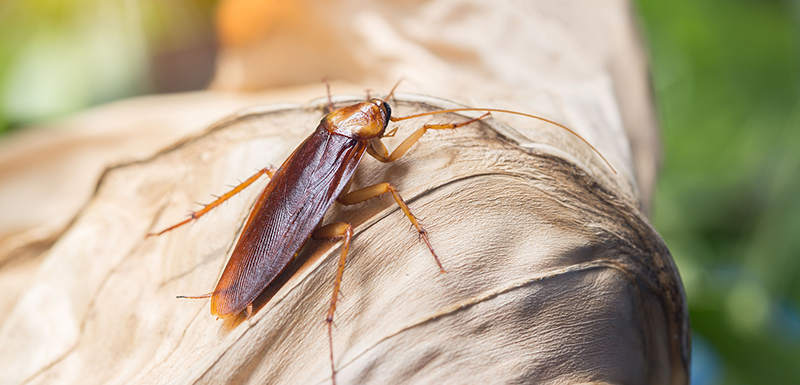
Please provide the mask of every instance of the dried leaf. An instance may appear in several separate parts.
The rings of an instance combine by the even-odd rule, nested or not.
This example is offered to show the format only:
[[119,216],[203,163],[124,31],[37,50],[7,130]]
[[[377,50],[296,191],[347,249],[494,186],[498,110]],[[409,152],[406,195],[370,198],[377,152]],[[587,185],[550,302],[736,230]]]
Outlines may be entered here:
[[[351,208],[334,207],[323,222],[348,221],[356,228],[336,317],[334,351],[339,383],[550,383],[596,381],[615,383],[680,383],[686,381],[688,337],[685,302],[677,273],[665,245],[640,211],[621,178],[613,176],[597,156],[564,133],[554,137],[574,145],[565,149],[520,146],[524,135],[492,118],[451,132],[430,132],[401,160],[387,166],[367,158],[357,173],[355,187],[391,180],[426,226],[448,273],[440,274],[429,253],[391,199],[377,199]],[[302,107],[253,110],[225,120],[203,133],[147,160],[107,170],[93,198],[56,244],[2,327],[0,360],[13,383],[227,383],[323,383],[330,380],[330,363],[324,323],[339,247],[337,243],[310,241],[286,274],[257,301],[253,319],[215,320],[205,300],[178,300],[175,296],[211,292],[260,187],[253,187],[195,223],[153,239],[144,235],[181,220],[188,209],[269,164],[279,165],[320,120],[324,100]],[[405,96],[394,106],[398,115],[452,105],[435,99]],[[403,134],[425,122],[414,121],[400,127]],[[435,121],[465,119],[452,115]]]

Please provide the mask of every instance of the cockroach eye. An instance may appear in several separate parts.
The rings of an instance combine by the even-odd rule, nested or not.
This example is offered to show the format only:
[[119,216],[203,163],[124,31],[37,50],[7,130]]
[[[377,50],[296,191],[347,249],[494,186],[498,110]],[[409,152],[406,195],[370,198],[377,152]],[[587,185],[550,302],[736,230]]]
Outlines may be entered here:
[[387,102],[383,102],[383,107],[386,112],[386,122],[384,126],[384,128],[387,126],[390,120],[391,116],[392,110],[390,106]]

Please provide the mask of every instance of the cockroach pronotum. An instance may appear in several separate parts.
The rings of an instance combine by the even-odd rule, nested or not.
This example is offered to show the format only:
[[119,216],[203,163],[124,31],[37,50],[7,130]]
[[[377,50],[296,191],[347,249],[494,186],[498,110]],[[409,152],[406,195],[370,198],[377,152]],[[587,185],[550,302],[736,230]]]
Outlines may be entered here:
[[[385,99],[374,98],[335,110],[328,91],[328,111],[316,129],[284,162],[280,168],[266,167],[211,203],[191,214],[190,218],[149,236],[160,235],[199,218],[253,183],[263,175],[267,175],[270,180],[253,207],[225,268],[213,292],[198,296],[179,296],[179,298],[211,298],[211,313],[221,318],[239,315],[244,310],[250,318],[253,308],[253,303],[262,291],[286,268],[309,238],[343,240],[326,321],[330,352],[332,380],[335,385],[336,377],[333,350],[332,325],[348,250],[353,234],[352,225],[345,223],[335,223],[319,226],[324,215],[335,202],[345,205],[352,205],[387,193],[391,194],[430,251],[441,272],[445,271],[430,241],[426,230],[413,214],[392,183],[382,183],[348,192],[355,172],[365,152],[384,164],[400,159],[428,130],[454,129],[478,121],[493,112],[514,114],[540,120],[563,128],[579,138],[598,154],[609,167],[614,170],[602,154],[576,133],[563,125],[535,115],[501,109],[457,108],[420,113],[403,117],[394,117],[388,101],[394,93],[393,89]],[[482,116],[457,123],[424,125],[408,137],[390,154],[380,139],[394,136],[397,129],[386,131],[389,123],[431,115],[474,110],[486,113]]]

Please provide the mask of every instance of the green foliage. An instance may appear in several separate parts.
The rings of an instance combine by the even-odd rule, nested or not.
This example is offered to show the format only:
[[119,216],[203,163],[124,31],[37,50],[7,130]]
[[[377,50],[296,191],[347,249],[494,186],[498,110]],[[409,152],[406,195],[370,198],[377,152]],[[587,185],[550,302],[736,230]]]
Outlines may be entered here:
[[637,0],[649,43],[656,98],[660,113],[665,147],[665,160],[654,207],[653,222],[665,238],[679,266],[686,288],[694,332],[708,341],[720,357],[721,371],[718,384],[800,384],[800,261],[800,91],[800,3],[795,1],[731,0]]
[[153,80],[154,60],[160,52],[167,52],[192,46],[198,38],[208,40],[211,34],[211,11],[215,0],[136,0],[27,0],[23,1],[0,1],[0,133],[9,128],[37,122],[71,113],[93,105],[126,97],[160,91]]

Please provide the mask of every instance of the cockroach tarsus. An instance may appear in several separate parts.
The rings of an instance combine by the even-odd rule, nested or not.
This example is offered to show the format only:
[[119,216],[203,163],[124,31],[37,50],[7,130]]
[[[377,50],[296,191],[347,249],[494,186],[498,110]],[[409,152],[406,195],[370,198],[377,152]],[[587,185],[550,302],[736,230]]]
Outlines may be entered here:
[[[252,184],[265,174],[271,178],[254,205],[238,240],[214,291],[200,296],[179,296],[178,298],[211,298],[211,313],[219,318],[234,316],[246,310],[248,318],[252,315],[252,304],[261,292],[286,268],[309,238],[343,240],[328,311],[325,319],[330,350],[332,381],[336,384],[336,376],[332,332],[333,321],[348,251],[353,237],[353,226],[340,222],[319,226],[323,216],[334,202],[346,205],[352,205],[386,194],[391,194],[403,213],[408,218],[431,253],[441,273],[445,270],[429,239],[427,231],[413,214],[393,184],[381,183],[349,192],[355,171],[365,152],[382,163],[390,163],[400,158],[429,130],[455,129],[478,121],[495,112],[514,114],[540,120],[561,127],[581,139],[613,169],[606,159],[589,143],[572,130],[556,122],[530,114],[500,109],[456,108],[420,113],[403,117],[393,117],[391,107],[387,102],[394,92],[394,87],[385,99],[374,98],[334,110],[329,89],[327,112],[317,128],[284,162],[280,168],[266,167],[201,209],[191,214],[189,218],[150,236],[160,235],[200,218],[214,208]],[[397,128],[386,131],[389,123],[431,115],[464,111],[483,111],[484,115],[458,123],[426,124],[407,137],[390,154],[380,139],[395,136]]]

